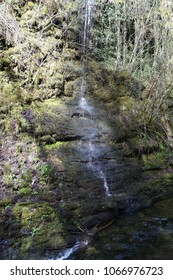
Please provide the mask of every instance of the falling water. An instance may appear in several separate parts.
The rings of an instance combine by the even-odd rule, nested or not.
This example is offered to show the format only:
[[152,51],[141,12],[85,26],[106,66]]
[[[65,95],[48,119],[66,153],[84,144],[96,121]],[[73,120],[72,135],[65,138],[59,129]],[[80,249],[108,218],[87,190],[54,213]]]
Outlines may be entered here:
[[94,5],[94,0],[85,0],[85,13],[84,22],[83,35],[82,42],[83,60],[83,71],[80,90],[80,95],[81,97],[79,103],[80,108],[90,113],[91,111],[91,109],[85,97],[85,95],[87,88],[87,84],[85,79],[86,73],[86,68],[87,56],[90,40],[91,27],[92,17],[92,12]]
[[[80,94],[79,107],[82,110],[83,116],[86,112],[88,116],[92,117],[95,113],[95,108],[89,104],[86,98],[85,99],[85,95],[87,91],[87,83],[85,77],[87,73],[86,67],[87,59],[87,54],[89,46],[92,18],[92,13],[94,5],[95,0],[85,0],[85,18],[83,34],[83,44],[82,48],[83,52],[83,72],[81,80],[80,90]],[[96,177],[100,178],[103,182],[104,187],[106,196],[111,196],[109,189],[109,188],[106,177],[100,165],[99,164],[98,155],[99,153],[97,147],[93,144],[95,135],[95,133],[91,134],[92,133],[88,132],[89,134],[87,138],[88,138],[87,147],[86,145],[87,152],[89,155],[89,168],[92,170]],[[77,241],[72,247],[68,248],[61,252],[60,252],[56,258],[56,260],[65,260],[67,259],[76,252],[82,248],[83,248],[89,244],[90,240],[88,238],[81,241]],[[92,125],[92,129],[93,128],[98,132],[96,128],[95,129],[95,124],[94,120],[91,121]]]
[[107,196],[111,196],[109,189],[109,188],[106,177],[102,170],[99,171],[100,175],[100,176],[104,183],[104,187],[106,195]]
[[104,184],[104,187],[106,196],[111,196],[109,189],[109,188],[106,177],[104,173],[99,165],[96,166],[94,163],[94,159],[96,158],[96,154],[98,153],[96,148],[95,147],[91,142],[90,140],[88,147],[89,149],[89,155],[90,153],[89,160],[89,164],[90,168],[91,168],[98,178],[101,178]]
[[[94,8],[95,0],[85,0],[85,17],[83,33],[83,44],[82,48],[83,52],[83,73],[81,81],[80,92],[79,108],[82,109],[83,114],[87,113],[92,117],[95,112],[95,108],[89,104],[85,96],[85,95],[87,91],[87,83],[85,77],[87,73],[86,67],[87,65],[87,55],[89,50],[90,40],[91,31],[92,19],[92,15]],[[88,135],[89,142],[88,140],[87,150],[89,153],[89,166],[94,173],[96,177],[100,178],[103,182],[103,184],[105,191],[105,195],[107,196],[111,196],[109,189],[109,188],[105,174],[102,169],[100,163],[99,165],[98,156],[98,151],[97,147],[93,144],[94,137],[95,136],[90,134],[91,135]],[[93,128],[95,128],[95,124],[93,120]]]
[[85,0],[85,18],[83,34],[83,54],[86,55],[87,53],[87,52],[89,45],[91,30],[92,16],[92,12],[94,5],[94,0]]
[[80,246],[80,242],[76,242],[76,243],[73,247],[65,249],[63,252],[59,253],[59,254],[56,259],[57,260],[65,260],[67,259],[80,248],[81,244]]
[[88,113],[91,114],[92,114],[94,108],[88,104],[88,103],[85,97],[85,94],[87,90],[87,84],[85,79],[83,75],[80,88],[80,95],[79,106],[83,111]]
[[90,240],[89,238],[86,239],[85,237],[84,240],[78,241],[71,247],[64,250],[65,251],[60,252],[56,258],[53,259],[57,260],[66,260],[72,255],[79,250],[86,247],[89,244]]

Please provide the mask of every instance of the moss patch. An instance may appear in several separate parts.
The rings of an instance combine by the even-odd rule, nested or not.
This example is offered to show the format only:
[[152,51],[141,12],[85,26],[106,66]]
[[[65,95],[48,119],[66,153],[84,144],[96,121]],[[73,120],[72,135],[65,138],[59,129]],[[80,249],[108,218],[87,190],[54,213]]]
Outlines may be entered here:
[[142,155],[143,167],[144,170],[150,170],[161,169],[165,168],[168,164],[168,159],[166,155],[164,153],[160,152],[156,152],[148,155]]
[[20,231],[22,235],[20,239],[19,238],[21,252],[25,252],[29,250],[36,249],[36,248],[42,250],[46,248],[54,249],[58,249],[60,247],[64,246],[66,242],[66,233],[63,228],[58,212],[54,209],[47,203],[17,203],[13,209],[13,215],[16,221],[20,227]]
[[50,145],[46,145],[45,148],[49,150],[50,149],[51,150],[52,149],[56,149],[60,148],[60,147],[65,145],[69,143],[67,142],[66,142],[62,141],[64,142],[58,141],[55,143]]

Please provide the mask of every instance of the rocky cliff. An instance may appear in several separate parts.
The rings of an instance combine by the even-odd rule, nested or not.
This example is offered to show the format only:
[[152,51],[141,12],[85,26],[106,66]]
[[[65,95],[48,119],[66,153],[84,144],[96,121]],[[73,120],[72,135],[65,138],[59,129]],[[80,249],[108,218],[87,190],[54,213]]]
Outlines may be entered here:
[[[172,193],[172,171],[170,154],[159,137],[144,134],[140,128],[141,116],[137,109],[145,99],[140,99],[145,90],[141,82],[133,78],[126,72],[119,73],[105,68],[89,56],[87,62],[87,70],[84,78],[84,67],[81,48],[82,40],[82,16],[85,7],[77,1],[26,1],[19,1],[15,0],[12,6],[6,6],[6,15],[10,23],[17,22],[17,30],[22,30],[23,34],[21,42],[10,39],[8,43],[3,37],[0,43],[0,128],[1,132],[0,155],[0,218],[0,234],[2,250],[0,257],[9,259],[44,258],[49,250],[58,250],[76,242],[76,236],[82,238],[82,229],[90,229],[94,227],[103,225],[112,220],[116,220],[120,215],[149,206],[155,200],[160,199]],[[82,109],[79,103],[83,77],[86,83],[87,108]],[[105,192],[105,183],[109,189],[109,197]],[[166,125],[166,116],[162,123]]]

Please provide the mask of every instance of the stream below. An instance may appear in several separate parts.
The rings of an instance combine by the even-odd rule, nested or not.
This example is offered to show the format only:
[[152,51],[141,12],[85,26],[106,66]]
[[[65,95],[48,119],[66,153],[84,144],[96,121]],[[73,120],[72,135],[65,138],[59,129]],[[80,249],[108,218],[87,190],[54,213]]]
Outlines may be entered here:
[[173,198],[171,198],[154,204],[151,208],[141,211],[134,215],[130,215],[122,218],[103,231],[100,231],[96,236],[91,244],[85,251],[81,251],[70,257],[73,259],[116,259],[120,260],[127,259],[139,259],[137,260],[146,259],[173,259]]
[[133,260],[152,259],[157,260],[162,259],[169,260],[173,259],[173,197],[156,203],[148,209],[143,210],[135,214],[125,216],[107,228],[97,233],[96,234],[89,245],[81,246],[80,243],[76,243],[72,248],[67,249],[56,257],[52,256],[55,259],[92,260],[107,260],[111,259],[122,260]]

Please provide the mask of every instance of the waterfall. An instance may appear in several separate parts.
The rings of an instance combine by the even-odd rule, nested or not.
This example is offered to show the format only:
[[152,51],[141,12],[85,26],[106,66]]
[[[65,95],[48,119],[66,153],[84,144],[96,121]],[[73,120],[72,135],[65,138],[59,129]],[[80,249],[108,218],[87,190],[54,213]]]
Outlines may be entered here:
[[86,55],[87,53],[87,52],[89,45],[91,30],[92,16],[92,12],[94,5],[94,0],[85,0],[85,19],[84,23],[83,38],[83,54]]
[[59,254],[56,258],[56,260],[64,260],[68,259],[71,255],[77,251],[78,251],[81,246],[80,242],[76,242],[76,243],[73,247],[65,249],[63,252],[59,253]]
[[85,97],[85,94],[87,90],[87,85],[86,81],[84,77],[84,74],[81,81],[80,91],[80,95],[79,106],[83,111],[88,113],[91,114],[92,114],[93,110],[93,107],[89,105]]
[[81,84],[80,93],[81,98],[80,99],[80,108],[81,108],[85,111],[89,112],[90,114],[90,108],[87,101],[85,97],[85,95],[87,88],[87,84],[85,78],[86,74],[86,70],[87,56],[90,40],[91,27],[92,17],[92,11],[94,7],[94,0],[85,0],[85,4],[84,8],[85,12],[84,20],[83,35],[82,42],[82,46],[83,58],[82,56],[83,62],[83,71]]
[[[85,78],[87,74],[87,55],[89,50],[88,46],[89,46],[91,28],[92,20],[92,14],[94,6],[95,0],[85,0],[85,15],[84,19],[83,38],[82,42],[83,60],[83,71],[81,79],[80,90],[79,102],[78,104],[83,116],[87,115],[91,123],[90,128],[87,133],[86,138],[87,139],[85,144],[81,140],[82,149],[86,151],[88,163],[89,168],[92,170],[96,177],[102,180],[104,189],[105,191],[105,195],[109,197],[111,195],[105,173],[102,169],[101,164],[99,164],[99,152],[97,146],[94,144],[95,140],[95,135],[100,133],[96,126],[94,118],[93,118],[96,112],[94,106],[90,105],[88,101],[85,96],[87,91],[87,82]],[[55,260],[65,260],[69,259],[72,255],[81,249],[86,247],[91,241],[93,235],[94,235],[95,231],[88,233],[82,240],[77,240],[75,244],[72,247],[64,249],[63,251],[58,254]],[[83,121],[89,121],[85,117]],[[94,133],[90,130],[95,129]]]
[[[81,81],[80,90],[80,94],[79,107],[82,111],[83,116],[87,113],[87,115],[91,118],[95,113],[95,108],[89,104],[89,103],[85,96],[87,91],[87,83],[85,78],[87,74],[87,68],[88,56],[91,35],[92,21],[93,12],[94,10],[95,0],[85,0],[85,14],[84,19],[83,38],[82,42],[83,60],[83,71]],[[89,168],[92,170],[96,177],[102,180],[105,193],[106,196],[111,196],[106,176],[99,162],[98,153],[99,155],[98,149],[94,143],[94,134],[91,134],[90,129],[88,132],[87,139],[88,137],[87,151],[89,154]],[[95,125],[95,121],[93,119],[92,122],[92,129],[93,127],[98,134],[99,132]]]
[[84,20],[83,35],[82,42],[82,46],[83,58],[82,56],[83,62],[83,70],[80,89],[80,94],[79,107],[84,111],[88,113],[92,113],[92,109],[88,103],[85,97],[85,94],[87,90],[87,83],[85,79],[86,73],[87,75],[86,67],[88,50],[90,39],[91,30],[92,16],[92,12],[94,7],[95,1],[96,0],[85,0],[84,3],[84,12],[85,10]]
[[111,196],[111,194],[109,190],[109,188],[106,177],[102,170],[99,171],[100,175],[100,176],[104,183],[104,187],[106,196]]
[[94,163],[94,159],[96,156],[94,155],[98,152],[97,151],[95,147],[91,142],[92,141],[90,141],[88,146],[90,155],[89,158],[89,164],[90,168],[91,168],[98,178],[101,178],[104,184],[104,187],[106,196],[111,196],[111,194],[109,190],[109,188],[106,177],[104,173],[99,165],[95,166]]

